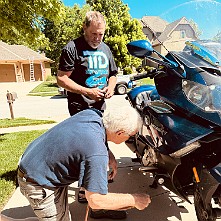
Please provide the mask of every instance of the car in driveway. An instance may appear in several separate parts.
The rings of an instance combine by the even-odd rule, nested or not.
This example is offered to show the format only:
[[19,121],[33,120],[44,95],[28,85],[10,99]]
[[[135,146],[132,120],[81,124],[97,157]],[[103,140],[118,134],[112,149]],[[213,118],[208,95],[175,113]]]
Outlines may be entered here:
[[115,93],[121,95],[126,94],[128,89],[130,89],[136,86],[136,81],[134,80],[132,80],[133,75],[117,75],[116,78],[117,76],[117,81],[115,89]]

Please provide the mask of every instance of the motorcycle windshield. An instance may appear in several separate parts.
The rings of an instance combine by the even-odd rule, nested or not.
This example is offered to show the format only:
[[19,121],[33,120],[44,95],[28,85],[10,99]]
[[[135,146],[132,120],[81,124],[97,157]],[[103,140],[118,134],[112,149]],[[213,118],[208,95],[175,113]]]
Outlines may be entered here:
[[218,67],[213,65],[209,63],[205,60],[202,59],[198,56],[193,54],[191,51],[185,50],[186,51],[178,52],[172,52],[172,54],[176,57],[183,63],[188,67],[191,68],[201,67],[202,68],[209,68],[218,69]]
[[217,42],[207,41],[201,41],[200,43],[206,48],[218,59],[220,63],[219,64],[221,67],[221,44]]
[[201,40],[197,41],[188,41],[186,42],[186,46],[183,51],[185,51],[189,54],[194,57],[193,64],[198,66],[201,67],[202,63],[204,68],[204,66],[211,66],[207,64],[209,63],[213,66],[217,67],[217,68],[221,66],[221,45],[220,43],[209,40]]

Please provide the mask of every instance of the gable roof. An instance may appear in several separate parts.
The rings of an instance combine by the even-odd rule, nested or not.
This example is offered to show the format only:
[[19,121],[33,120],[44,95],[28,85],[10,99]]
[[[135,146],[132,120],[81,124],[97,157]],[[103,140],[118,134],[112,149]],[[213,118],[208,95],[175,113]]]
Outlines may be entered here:
[[181,18],[167,25],[165,29],[162,33],[158,38],[161,42],[162,42],[166,41],[169,37],[170,35],[178,25],[183,23],[184,24],[189,24],[188,20],[184,17]]
[[21,45],[10,45],[4,42],[0,41],[0,52],[1,50],[0,57],[0,61],[6,61],[10,62],[15,61],[29,61],[30,59],[34,61],[49,62],[53,62],[52,60],[37,52],[25,46]]
[[162,33],[165,29],[166,27],[169,23],[166,21],[157,16],[143,16],[141,20],[141,22],[143,26],[143,27],[147,27],[148,29],[148,27],[153,31],[156,33],[158,32]]

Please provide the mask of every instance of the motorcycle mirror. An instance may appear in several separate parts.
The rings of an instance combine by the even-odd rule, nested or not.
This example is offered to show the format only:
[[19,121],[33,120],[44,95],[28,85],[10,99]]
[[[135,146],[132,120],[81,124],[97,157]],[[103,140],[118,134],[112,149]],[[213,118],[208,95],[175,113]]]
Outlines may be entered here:
[[152,46],[150,42],[146,40],[136,40],[138,41],[133,41],[127,44],[127,48],[130,54],[136,57],[141,58],[146,58],[144,57],[149,56],[153,53],[154,49],[153,50]]
[[[145,58],[145,57],[157,62],[164,65],[168,65],[173,68],[174,67],[178,67],[178,64],[175,62],[171,61],[167,58],[162,55],[158,52],[154,50],[150,42],[146,40],[135,40],[137,41],[133,41],[127,44],[127,48],[130,54],[133,56],[140,58]],[[152,53],[156,53],[159,57],[163,59],[162,61],[153,57],[151,57]]]

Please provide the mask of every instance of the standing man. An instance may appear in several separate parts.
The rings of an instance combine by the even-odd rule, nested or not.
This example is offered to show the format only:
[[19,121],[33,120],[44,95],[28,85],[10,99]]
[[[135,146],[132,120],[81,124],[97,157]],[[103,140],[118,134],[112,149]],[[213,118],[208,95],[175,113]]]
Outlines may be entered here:
[[[38,219],[42,221],[71,221],[68,203],[68,186],[79,179],[79,185],[83,186],[86,190],[86,197],[88,201],[88,205],[93,209],[118,210],[122,210],[130,208],[137,208],[139,211],[145,209],[151,201],[149,195],[145,194],[132,194],[108,193],[108,185],[107,172],[109,156],[106,144],[106,140],[119,144],[124,142],[137,133],[141,124],[141,119],[139,113],[133,108],[128,106],[116,108],[111,111],[105,110],[102,118],[100,111],[91,108],[80,112],[60,123],[46,132],[31,143],[29,145],[22,156],[19,164],[18,173],[18,180],[21,192],[26,196]],[[99,218],[108,218],[105,214],[100,213]]]
[[86,17],[83,26],[84,35],[69,42],[63,49],[60,59],[59,68],[57,76],[57,81],[58,85],[66,89],[68,97],[68,107],[70,115],[73,115],[82,110],[93,107],[99,110],[105,110],[105,103],[104,99],[108,99],[113,96],[116,83],[117,68],[112,54],[109,47],[102,41],[104,36],[106,25],[105,19],[101,13],[96,11],[91,11],[86,14]]
[[[112,54],[109,47],[103,42],[103,39],[106,27],[106,22],[102,14],[96,11],[89,11],[86,15],[83,25],[84,34],[80,37],[74,40],[71,40],[63,49],[60,59],[59,68],[57,76],[57,84],[67,90],[68,109],[71,116],[82,110],[92,107],[102,111],[106,108],[105,100],[113,96],[116,83],[117,68]],[[111,181],[117,173],[117,163],[111,151],[109,150],[110,163],[113,170],[109,177]],[[78,201],[82,203],[88,202],[86,201],[84,188],[80,188],[78,195]]]

